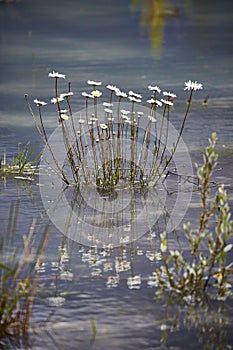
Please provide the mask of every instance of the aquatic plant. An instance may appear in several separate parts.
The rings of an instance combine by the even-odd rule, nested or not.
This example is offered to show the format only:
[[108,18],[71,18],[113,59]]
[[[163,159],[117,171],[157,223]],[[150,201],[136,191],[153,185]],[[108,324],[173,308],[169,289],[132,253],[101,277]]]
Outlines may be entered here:
[[[34,112],[26,94],[25,96],[27,105],[32,116],[36,127],[52,157],[56,170],[66,184],[74,183],[78,186],[80,182],[89,183],[95,183],[98,189],[111,191],[113,187],[120,186],[124,183],[144,185],[156,184],[171,164],[179,143],[191,105],[193,91],[202,89],[202,84],[189,81],[185,84],[185,90],[190,91],[188,102],[180,128],[175,139],[170,136],[170,115],[176,94],[171,92],[163,91],[157,86],[147,86],[152,96],[145,102],[150,105],[149,114],[145,116],[140,106],[143,97],[134,91],[124,92],[114,85],[107,85],[108,101],[100,104],[99,99],[103,94],[99,89],[103,82],[89,80],[87,84],[91,86],[91,92],[82,92],[82,96],[85,97],[85,110],[81,113],[72,113],[71,100],[73,93],[69,82],[68,86],[68,92],[59,93],[59,80],[66,78],[64,74],[53,72],[48,76],[55,79],[55,97],[51,98],[51,103],[57,105],[58,120],[62,135],[60,142],[64,143],[67,157],[63,165],[57,158],[57,151],[53,147],[47,135],[42,110],[47,103],[36,99],[34,101],[38,108],[39,120]],[[126,105],[122,99],[127,99]],[[70,171],[71,179],[67,176]],[[69,171],[65,171],[68,165]]]
[[210,179],[217,162],[217,155],[215,151],[215,146],[217,138],[216,133],[213,133],[211,138],[203,156],[204,161],[202,166],[197,167],[197,174],[199,181],[199,189],[201,197],[201,209],[199,225],[195,230],[189,222],[184,225],[184,233],[189,243],[191,256],[187,252],[168,249],[167,235],[165,231],[160,235],[161,241],[160,247],[161,251],[162,263],[160,267],[155,270],[155,277],[160,291],[164,289],[171,290],[181,295],[186,301],[191,302],[197,301],[210,290],[211,287],[216,287],[210,292],[216,291],[216,293],[211,293],[219,300],[224,300],[231,292],[232,285],[229,281],[229,277],[232,273],[232,269],[233,263],[228,261],[227,254],[233,246],[229,241],[233,234],[233,223],[227,198],[227,194],[224,185],[220,185],[214,198],[211,197],[210,188]]
[[24,146],[20,141],[18,144],[17,154],[13,156],[13,158],[10,163],[11,164],[7,164],[7,158],[6,151],[4,151],[3,158],[3,160],[1,160],[0,169],[0,174],[3,176],[10,175],[10,174],[14,175],[18,175],[22,176],[26,175],[30,176],[34,174],[35,170],[37,169],[36,164],[41,155],[39,151],[36,155],[35,153],[36,149],[36,145],[35,144],[32,148],[29,141]]
[[30,320],[34,298],[36,290],[38,279],[35,271],[34,266],[39,257],[42,262],[48,238],[49,230],[48,226],[46,227],[43,235],[35,252],[32,248],[33,242],[33,237],[36,223],[33,219],[28,235],[23,235],[23,241],[24,245],[21,254],[19,252],[19,247],[15,247],[15,236],[16,232],[19,207],[19,202],[16,203],[12,202],[9,213],[8,224],[7,229],[3,233],[0,240],[0,252],[1,256],[0,271],[0,335],[15,336],[20,337],[27,332],[30,326]]

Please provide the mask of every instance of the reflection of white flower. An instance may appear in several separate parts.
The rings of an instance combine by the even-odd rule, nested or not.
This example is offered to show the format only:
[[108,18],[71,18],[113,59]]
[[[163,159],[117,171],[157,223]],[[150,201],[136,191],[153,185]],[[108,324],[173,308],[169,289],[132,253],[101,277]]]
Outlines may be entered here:
[[159,281],[157,276],[155,272],[153,272],[151,277],[150,275],[147,282],[148,286],[153,287],[158,287],[159,285]]
[[149,85],[148,88],[150,91],[154,91],[155,93],[155,91],[159,93],[161,92],[161,89],[157,86],[153,86]]
[[47,104],[46,102],[38,100],[39,99],[34,99],[33,102],[38,106],[43,106]]
[[119,276],[117,275],[115,276],[108,276],[108,279],[106,285],[108,288],[113,288],[118,286],[119,282]]
[[128,276],[127,284],[129,289],[139,289],[141,284],[141,276],[139,275],[135,275],[137,276],[129,277]]
[[103,93],[98,90],[93,90],[91,93],[92,96],[96,98],[100,97],[102,94]]
[[189,81],[184,83],[185,87],[184,90],[195,90],[193,91],[199,90],[203,88],[202,84],[197,82],[198,81],[192,82],[190,79]]
[[165,96],[174,98],[177,97],[176,94],[169,92],[164,91],[163,94]]
[[108,128],[106,124],[100,124],[100,128],[104,130]]
[[61,73],[53,71],[52,73],[50,72],[48,76],[48,77],[57,78],[61,78],[65,79],[65,74],[61,74]]
[[121,260],[118,258],[117,260],[116,258],[115,265],[115,269],[117,273],[125,271],[128,271],[129,270],[131,265],[129,264],[131,263],[125,260]]
[[167,105],[172,106],[173,106],[173,102],[168,100],[162,99],[161,98],[161,102],[162,102]]
[[64,297],[57,296],[55,297],[48,297],[47,299],[49,303],[53,306],[57,306],[56,307],[60,306],[64,304],[66,300]]
[[53,98],[51,99],[51,103],[55,104],[60,102],[64,100],[64,98],[60,97],[56,97],[58,98]]
[[90,85],[97,86],[103,85],[102,84],[102,82],[90,80],[89,79],[87,83]]

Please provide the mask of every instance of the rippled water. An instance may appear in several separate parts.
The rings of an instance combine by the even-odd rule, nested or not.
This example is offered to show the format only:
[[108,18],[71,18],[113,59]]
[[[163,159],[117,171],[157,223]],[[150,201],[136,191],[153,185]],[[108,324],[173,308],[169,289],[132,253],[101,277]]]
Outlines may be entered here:
[[[201,162],[200,154],[212,131],[218,132],[221,161],[215,174],[215,181],[226,183],[232,202],[232,140],[233,126],[232,109],[233,105],[232,88],[232,52],[233,20],[231,1],[172,1],[173,8],[164,0],[164,9],[161,1],[92,1],[35,1],[24,0],[14,3],[0,3],[0,61],[1,65],[0,88],[0,157],[6,148],[9,161],[17,151],[17,142],[38,142],[38,150],[43,146],[34,129],[33,122],[25,103],[24,94],[28,93],[30,100],[36,98],[48,101],[54,94],[54,82],[46,76],[53,70],[67,74],[67,81],[71,81],[74,93],[73,108],[76,112],[84,107],[85,103],[80,93],[87,89],[87,79],[101,80],[104,84],[115,84],[125,91],[133,90],[148,98],[148,84],[158,84],[162,89],[177,92],[177,103],[174,104],[172,122],[175,127],[179,126],[185,109],[187,96],[183,89],[183,82],[192,79],[202,82],[205,89],[196,93],[183,138],[190,151],[193,162]],[[161,223],[134,243],[113,249],[94,250],[71,241],[63,235],[52,225],[50,237],[43,266],[38,267],[39,285],[34,307],[33,320],[36,332],[30,335],[31,349],[99,349],[107,347],[114,349],[187,349],[203,348],[205,343],[207,349],[225,349],[226,343],[233,345],[231,330],[232,316],[232,299],[225,303],[210,302],[207,309],[196,309],[190,306],[183,307],[165,297],[160,301],[155,300],[156,288],[153,284],[153,272],[159,263],[158,247],[159,243],[158,235],[164,225]],[[22,234],[28,233],[33,217],[37,218],[37,236],[41,233],[48,220],[40,196],[39,177],[27,185],[24,181],[8,178],[6,182],[1,178],[0,207],[1,230],[7,231],[10,203],[19,201],[16,244],[22,246]],[[199,195],[194,191],[191,204],[184,220],[198,221]],[[169,235],[169,243],[172,248],[187,247],[181,231]],[[51,105],[47,110],[46,124],[51,132],[58,124]],[[209,94],[208,106],[202,107],[202,101]]]

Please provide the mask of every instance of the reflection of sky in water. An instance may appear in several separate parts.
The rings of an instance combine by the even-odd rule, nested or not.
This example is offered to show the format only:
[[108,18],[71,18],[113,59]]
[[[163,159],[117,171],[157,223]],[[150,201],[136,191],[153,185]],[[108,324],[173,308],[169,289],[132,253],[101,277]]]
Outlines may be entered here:
[[[183,81],[190,79],[199,80],[204,84],[205,90],[196,95],[201,101],[208,93],[216,105],[220,98],[231,96],[232,82],[232,23],[231,4],[227,1],[216,2],[176,1],[175,4],[179,10],[178,16],[164,15],[164,30],[160,49],[156,52],[152,49],[153,34],[149,21],[147,26],[143,25],[142,19],[146,8],[141,8],[141,3],[146,7],[153,2],[139,2],[137,6],[128,0],[114,1],[61,1],[51,2],[26,0],[15,4],[1,4],[0,11],[1,50],[0,55],[1,70],[0,87],[0,112],[2,125],[32,126],[32,121],[26,108],[23,95],[26,91],[30,96],[45,99],[53,96],[53,81],[47,79],[48,72],[54,69],[65,73],[73,85],[72,90],[77,93],[75,108],[82,109],[80,93],[85,88],[87,79],[101,80],[104,84],[113,83],[118,85],[124,90],[132,89],[147,95],[147,85],[155,82],[165,89],[175,90],[180,98],[184,98]],[[226,114],[221,113],[221,107],[212,110],[210,103],[207,130],[197,112],[194,119],[200,121],[200,138],[205,140],[212,130],[208,131],[210,120],[217,131],[227,125],[223,132],[233,128],[229,116],[232,105],[232,98],[224,101],[229,108]],[[191,121],[190,130],[194,130]],[[221,125],[217,122],[221,118]]]

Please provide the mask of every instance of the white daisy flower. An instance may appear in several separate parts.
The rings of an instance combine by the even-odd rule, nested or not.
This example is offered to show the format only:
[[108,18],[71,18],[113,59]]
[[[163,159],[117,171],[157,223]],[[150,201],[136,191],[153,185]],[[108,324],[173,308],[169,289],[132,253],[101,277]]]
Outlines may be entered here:
[[87,92],[82,92],[81,95],[87,98],[93,98],[93,95],[86,93]]
[[157,86],[153,86],[149,85],[148,88],[150,91],[154,91],[155,93],[155,91],[159,93],[161,92],[161,89]]
[[131,112],[130,111],[122,109],[120,111],[123,115],[127,115]]
[[119,90],[116,86],[112,85],[107,85],[106,88],[112,91],[113,91],[117,92],[115,91]]
[[173,102],[168,100],[162,99],[161,98],[161,102],[162,102],[167,105],[172,106],[173,106]]
[[51,99],[51,103],[55,104],[60,102],[64,100],[64,98],[60,97],[55,98],[57,97]]
[[108,108],[106,108],[104,109],[106,113],[112,114],[113,113],[112,109]]
[[85,120],[83,119],[79,119],[79,121],[77,121],[81,124],[84,124],[85,122]]
[[131,102],[135,102],[139,103],[143,101],[142,100],[133,96],[129,96],[128,98]]
[[68,92],[66,93],[61,93],[60,96],[61,98],[70,97],[68,96],[73,96],[74,95],[73,92]]
[[87,82],[89,85],[98,86],[102,85],[102,82],[99,81],[97,82],[98,81],[88,80],[88,82]]
[[102,94],[103,93],[98,90],[93,90],[91,93],[94,98],[97,98],[101,96]]
[[62,74],[58,72],[52,71],[54,72],[50,72],[48,75],[48,77],[57,78],[61,78],[65,79],[65,74]]
[[177,95],[173,93],[164,91],[163,94],[165,96],[174,98],[178,96]]
[[152,98],[146,101],[146,102],[150,104],[155,104],[156,102],[156,100]]
[[197,82],[198,81],[192,82],[190,79],[189,81],[184,83],[185,87],[184,90],[195,90],[193,91],[199,90],[203,88],[203,85],[202,84]]
[[117,96],[121,98],[126,98],[127,96],[127,94],[123,92],[118,89],[117,91],[116,89],[116,96]]
[[107,129],[108,128],[106,124],[100,124],[100,128],[103,130]]
[[103,106],[109,108],[113,106],[113,104],[112,103],[104,102],[103,101]]
[[143,112],[137,112],[137,117],[140,118],[143,116]]
[[68,120],[69,118],[69,116],[63,113],[61,113],[60,117],[64,120]]
[[43,106],[47,104],[46,102],[38,100],[39,99],[34,99],[33,102],[38,106]]
[[129,91],[128,95],[129,93],[129,97],[130,96],[134,97],[138,99],[141,99],[142,97],[143,96],[132,91]]

